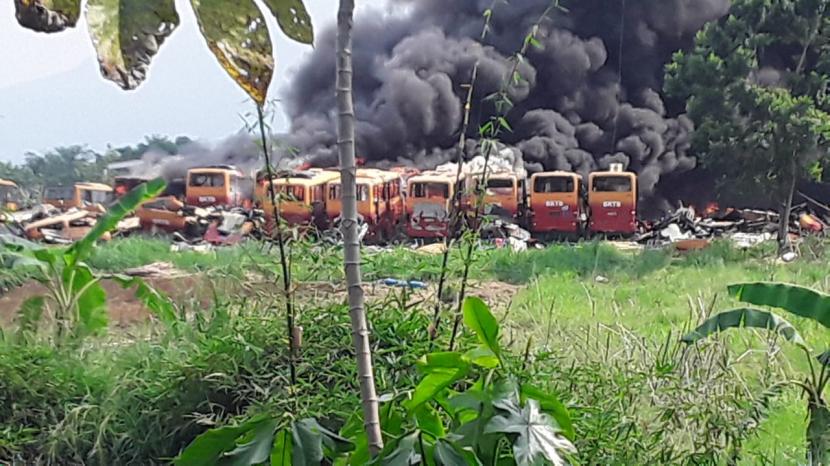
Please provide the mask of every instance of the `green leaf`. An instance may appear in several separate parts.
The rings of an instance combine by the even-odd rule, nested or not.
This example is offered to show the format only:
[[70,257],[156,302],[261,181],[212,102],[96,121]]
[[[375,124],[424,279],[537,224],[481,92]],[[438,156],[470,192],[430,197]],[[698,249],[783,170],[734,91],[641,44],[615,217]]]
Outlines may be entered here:
[[416,387],[410,400],[404,404],[411,415],[421,404],[434,399],[437,394],[463,377],[469,372],[470,364],[460,353],[452,352],[441,352],[428,354],[425,361],[419,368],[426,374]]
[[245,466],[258,465],[270,460],[275,438],[275,433],[278,424],[276,420],[272,419],[268,419],[256,425],[247,435],[250,439],[245,439],[244,443],[240,444],[233,450],[223,455],[219,461],[219,465],[224,466]]
[[490,312],[488,306],[480,299],[476,297],[466,297],[463,307],[463,316],[465,325],[475,332],[480,342],[493,352],[496,356],[500,358],[499,333],[499,325],[495,318]]
[[80,15],[81,0],[14,0],[17,21],[22,26],[40,32],[59,32],[75,26]]
[[162,178],[156,178],[133,189],[119,200],[116,204],[110,207],[105,215],[99,218],[92,230],[83,238],[72,246],[67,252],[74,262],[84,259],[96,241],[106,233],[114,229],[120,221],[142,203],[154,198],[164,190],[166,184]]
[[276,434],[270,457],[270,466],[292,466],[292,449],[293,443],[289,431],[286,429],[282,429]]
[[544,459],[556,465],[564,464],[562,452],[574,453],[576,450],[572,443],[557,431],[551,418],[546,414],[542,413],[536,400],[530,399],[524,407],[520,409],[517,403],[507,414],[493,417],[485,428],[485,433],[495,433],[518,434],[513,444],[514,457],[518,466],[532,466]]
[[75,330],[77,336],[82,337],[88,335],[96,334],[107,327],[108,321],[106,292],[89,267],[83,264],[78,264],[74,266],[67,266],[63,271],[63,282],[65,287],[70,290],[76,302],[78,319]]
[[313,27],[310,17],[302,0],[264,0],[265,3],[277,19],[280,28],[286,36],[298,42],[306,44],[312,44],[314,39]]
[[27,334],[36,332],[38,324],[41,320],[45,305],[45,298],[42,296],[35,296],[27,299],[22,303],[18,313],[18,328],[17,332],[19,337],[23,337]]
[[830,329],[830,295],[826,294],[801,286],[778,283],[759,283],[736,284],[728,287],[729,293],[740,301],[756,305],[760,305],[780,308],[799,316],[812,319]]
[[467,352],[464,356],[471,361],[475,365],[489,369],[497,367],[500,362],[499,358],[488,348],[484,346],[477,346],[477,347]]
[[567,408],[557,397],[529,384],[522,384],[520,389],[524,403],[529,399],[533,399],[539,402],[542,411],[551,415],[565,437],[572,441],[575,441],[575,432],[571,418]]
[[385,466],[409,466],[413,464],[418,464],[421,458],[416,449],[416,445],[418,442],[418,437],[419,433],[417,431],[402,438],[398,441],[395,449],[387,456],[382,459],[381,464]]
[[106,277],[113,279],[125,289],[135,287],[135,295],[153,314],[156,317],[169,328],[173,329],[177,328],[179,321],[178,313],[175,305],[170,298],[150,285],[145,281],[139,277],[128,277],[120,275],[110,275]]
[[175,8],[174,0],[88,0],[86,14],[89,32],[96,50],[103,77],[116,83],[126,90],[134,89],[145,80],[151,59],[158,51],[164,41],[175,29],[179,23],[179,17]]
[[475,454],[468,449],[462,449],[444,439],[440,439],[435,443],[434,454],[434,459],[437,465],[450,466],[458,466],[481,465],[481,461],[476,458]]
[[417,408],[414,413],[416,422],[419,429],[435,438],[441,438],[445,436],[446,432],[442,421],[435,409],[428,405],[424,404]]
[[265,104],[267,92],[273,75],[274,65],[272,46],[264,17],[256,5],[252,0],[240,0],[230,3],[224,0],[191,0],[202,34],[208,46],[222,67],[239,86],[260,106]]
[[236,448],[238,438],[256,429],[263,424],[272,422],[272,417],[261,415],[253,418],[244,423],[237,426],[227,426],[211,429],[200,435],[183,450],[172,462],[177,466],[199,466],[217,464],[223,453],[231,451]]
[[294,466],[318,466],[323,459],[323,435],[319,428],[320,425],[312,419],[302,419],[304,420],[295,422],[291,429],[293,442],[292,449],[294,453],[291,464]]
[[791,324],[779,316],[767,311],[748,308],[741,308],[720,313],[709,318],[694,330],[681,338],[684,343],[692,343],[724,330],[735,328],[757,328],[775,331],[787,340],[799,345],[804,345],[802,338]]

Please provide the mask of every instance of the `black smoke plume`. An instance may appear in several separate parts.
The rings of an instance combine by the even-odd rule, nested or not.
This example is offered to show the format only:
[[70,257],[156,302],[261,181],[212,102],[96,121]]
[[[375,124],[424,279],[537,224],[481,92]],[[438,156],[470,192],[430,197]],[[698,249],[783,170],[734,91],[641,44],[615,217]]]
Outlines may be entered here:
[[[515,106],[507,116],[514,131],[504,136],[504,141],[520,150],[529,171],[567,169],[585,173],[618,161],[640,174],[642,194],[654,193],[662,176],[693,169],[696,161],[689,153],[692,122],[681,113],[682,103],[664,101],[661,95],[663,68],[674,50],[691,46],[694,35],[704,24],[728,13],[728,0],[562,0],[565,11],[557,10],[542,22],[537,37],[540,47],[531,47],[518,69],[524,79],[509,91]],[[406,10],[406,14],[391,16],[372,12],[356,19],[353,40],[357,151],[371,164],[433,166],[451,159],[460,134],[466,88],[474,66],[478,63],[471,128],[466,136],[475,139],[479,124],[486,122],[494,109],[484,99],[499,89],[514,65],[510,58],[521,48],[526,35],[551,2],[544,0],[511,0],[509,4],[487,0],[390,0],[393,6]],[[292,125],[288,141],[304,158],[320,166],[337,166],[335,123],[335,30],[324,30],[309,60],[299,68],[283,95]],[[485,11],[494,5],[487,37],[481,40]]]

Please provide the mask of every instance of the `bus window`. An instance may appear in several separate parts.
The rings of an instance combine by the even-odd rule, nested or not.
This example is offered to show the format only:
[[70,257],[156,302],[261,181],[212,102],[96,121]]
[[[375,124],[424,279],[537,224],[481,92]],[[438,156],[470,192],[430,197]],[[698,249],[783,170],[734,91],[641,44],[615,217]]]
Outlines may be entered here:
[[44,193],[44,198],[52,200],[72,200],[74,197],[74,187],[47,187]]
[[357,202],[361,202],[369,200],[369,189],[368,185],[364,184],[357,184],[357,191],[356,195],[357,199]]
[[86,203],[93,204],[107,204],[110,200],[110,192],[105,191],[91,190],[82,190],[82,201]]
[[331,200],[336,200],[340,199],[341,195],[341,186],[338,184],[333,184],[329,186],[329,191],[328,198]]
[[312,193],[312,202],[320,202],[324,200],[324,189],[322,185],[316,185],[318,186],[314,186]]
[[539,177],[535,179],[533,190],[537,193],[569,193],[574,192],[575,188],[574,179],[571,177]]
[[593,192],[632,192],[632,185],[630,177],[614,176],[594,177],[593,186]]
[[513,195],[514,184],[512,179],[497,179],[489,178],[487,181],[487,189],[497,195]]
[[418,198],[424,198],[437,197],[445,199],[449,197],[449,185],[445,183],[413,183],[413,197]]
[[225,178],[224,174],[218,173],[213,174],[207,173],[192,173],[190,179],[190,186],[197,187],[222,187],[225,183]]

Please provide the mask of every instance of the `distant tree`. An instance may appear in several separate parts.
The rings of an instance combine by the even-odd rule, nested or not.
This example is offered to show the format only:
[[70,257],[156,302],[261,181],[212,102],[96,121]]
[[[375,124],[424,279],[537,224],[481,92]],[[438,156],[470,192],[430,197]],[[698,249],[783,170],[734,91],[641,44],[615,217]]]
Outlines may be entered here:
[[32,153],[27,153],[24,166],[34,174],[37,178],[39,186],[69,185],[79,181],[101,181],[105,162],[103,157],[83,146],[58,147],[44,154]]
[[789,248],[788,226],[795,184],[800,178],[815,177],[828,156],[830,129],[830,103],[827,92],[830,81],[830,21],[829,0],[778,0],[773,2],[752,0],[734,0],[729,16],[706,26],[697,36],[694,51],[676,53],[667,68],[665,89],[669,95],[685,100],[688,112],[696,125],[694,144],[704,165],[718,175],[721,188],[741,190],[744,194],[764,199],[773,198],[780,203],[779,243],[782,250]]

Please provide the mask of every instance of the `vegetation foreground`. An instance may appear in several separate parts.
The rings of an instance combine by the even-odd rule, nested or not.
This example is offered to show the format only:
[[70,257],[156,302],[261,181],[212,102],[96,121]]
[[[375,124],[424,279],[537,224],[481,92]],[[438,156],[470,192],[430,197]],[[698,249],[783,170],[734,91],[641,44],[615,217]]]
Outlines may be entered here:
[[[804,285],[825,291],[830,289],[822,244],[803,245],[801,260],[791,264],[777,263],[771,247],[739,252],[724,242],[685,257],[659,250],[623,252],[608,244],[587,243],[514,253],[503,249],[481,249],[475,262],[473,294],[482,296],[502,322],[502,340],[522,379],[530,380],[567,403],[573,423],[576,464],[720,463],[777,464],[804,461],[806,413],[801,393],[780,383],[802,368],[796,349],[770,340],[766,333],[727,333],[709,343],[688,347],[679,338],[708,315],[734,307],[725,285],[745,281],[774,280]],[[154,320],[119,328],[70,346],[56,346],[43,337],[23,343],[13,337],[13,325],[8,325],[0,349],[0,459],[19,464],[143,464],[168,462],[202,432],[262,413],[299,419],[314,417],[331,431],[352,428],[359,411],[345,294],[334,285],[342,278],[338,251],[304,243],[292,245],[299,324],[304,330],[294,389],[288,383],[280,292],[275,284],[278,257],[266,245],[254,243],[208,252],[170,252],[170,244],[161,239],[133,238],[111,241],[94,250],[87,263],[100,274],[167,261],[201,282],[202,301],[191,288],[170,291],[179,311],[190,316],[175,330]],[[374,282],[386,278],[431,281],[439,275],[441,257],[400,248],[364,251],[368,309],[379,393],[386,402],[409,394],[418,383],[417,359],[448,345],[449,323],[445,323],[433,346],[429,340],[432,305],[427,291],[385,287]],[[816,323],[793,316],[790,320],[808,340],[823,348],[830,340]],[[17,270],[3,273],[8,296],[25,276]],[[465,342],[475,337],[466,329]]]

